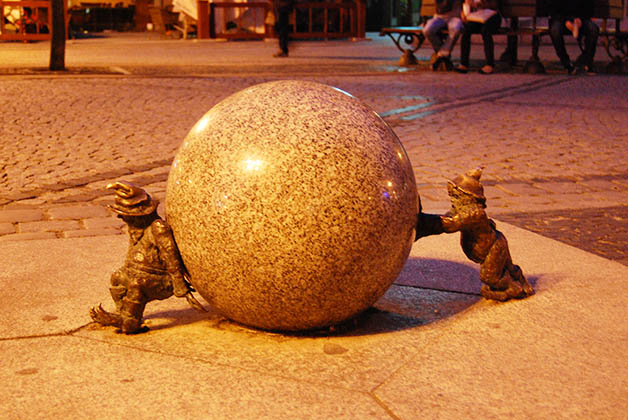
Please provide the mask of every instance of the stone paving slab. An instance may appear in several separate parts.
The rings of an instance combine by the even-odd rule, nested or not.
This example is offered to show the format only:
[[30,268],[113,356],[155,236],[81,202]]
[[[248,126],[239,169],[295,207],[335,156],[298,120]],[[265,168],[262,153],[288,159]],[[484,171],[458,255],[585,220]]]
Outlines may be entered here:
[[89,299],[94,305],[104,301],[108,291],[108,282],[112,272],[121,265],[128,245],[127,239],[119,235],[92,239],[17,241],[3,244],[2,249],[7,252],[1,260],[0,281],[3,292],[1,300],[4,310],[3,321],[0,325],[0,335],[1,339],[30,336],[41,336],[55,334],[63,334],[81,327],[90,321],[89,315],[85,310],[85,300]]
[[[536,287],[537,294],[526,300],[498,303],[485,301],[477,294],[477,266],[467,261],[458,245],[458,234],[424,238],[414,245],[404,277],[367,314],[329,334],[284,335],[253,330],[225,320],[217,313],[198,314],[178,298],[149,304],[146,313],[150,332],[133,336],[117,334],[111,329],[89,324],[87,308],[102,301],[108,307],[107,276],[123,259],[127,242],[122,236],[8,243],[4,245],[0,286],[4,289],[0,302],[10,318],[0,332],[0,349],[6,357],[0,385],[2,418],[41,417],[112,418],[128,412],[137,418],[207,417],[224,418],[272,418],[291,416],[310,418],[499,418],[528,419],[582,418],[593,419],[620,418],[628,411],[628,374],[624,368],[628,352],[628,324],[625,319],[627,267],[501,222],[500,226],[509,240],[513,257]],[[424,260],[429,268],[422,277],[431,277],[429,285],[421,284],[421,277],[411,275]],[[461,288],[450,280],[460,279],[465,293],[446,291]],[[407,280],[418,279],[412,286]]]
[[4,368],[0,373],[2,381],[3,401],[0,405],[0,414],[6,420],[63,418],[84,419],[123,418],[146,419],[183,419],[206,418],[219,419],[328,418],[352,418],[379,419],[390,418],[386,410],[366,394],[350,391],[333,385],[323,386],[274,375],[266,375],[244,369],[196,361],[172,355],[142,351],[136,348],[71,337],[51,337],[34,340],[8,341],[0,342],[0,351],[5,355]]

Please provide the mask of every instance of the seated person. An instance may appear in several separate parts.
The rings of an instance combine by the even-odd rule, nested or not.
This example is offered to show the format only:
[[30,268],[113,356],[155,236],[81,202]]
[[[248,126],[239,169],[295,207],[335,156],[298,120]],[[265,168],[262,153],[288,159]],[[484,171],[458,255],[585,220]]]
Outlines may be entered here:
[[[567,72],[573,74],[583,71],[593,72],[593,62],[596,50],[597,41],[599,34],[599,27],[590,19],[593,16],[594,0],[550,0],[548,5],[551,18],[549,24],[550,30],[550,34],[556,53]],[[578,39],[584,37],[584,49],[581,55],[577,59],[575,63],[572,63],[566,50],[563,35],[570,33]]]
[[[431,61],[433,70],[437,70],[441,62],[445,62],[447,68],[451,68],[451,62],[449,58],[452,50],[463,29],[463,25],[460,17],[462,5],[462,0],[436,0],[436,14],[426,24],[424,31],[425,36],[430,42],[435,52]],[[440,32],[447,27],[448,35],[444,42]]]
[[471,41],[471,35],[478,32],[482,35],[485,57],[486,61],[484,66],[478,71],[482,74],[492,74],[494,69],[494,45],[493,36],[500,28],[502,19],[499,10],[499,0],[465,0],[463,7],[462,19],[464,23],[461,44],[461,63],[454,69],[461,73],[467,73],[469,68]]

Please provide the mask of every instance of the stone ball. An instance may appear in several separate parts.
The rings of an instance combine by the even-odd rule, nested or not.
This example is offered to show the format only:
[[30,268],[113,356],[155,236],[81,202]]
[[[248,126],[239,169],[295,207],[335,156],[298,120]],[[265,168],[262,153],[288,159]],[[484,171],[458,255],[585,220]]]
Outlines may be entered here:
[[415,179],[406,153],[393,131],[376,113],[350,94],[329,86],[306,81],[276,81],[253,86],[236,93],[217,104],[196,123],[177,152],[169,175],[166,194],[166,215],[193,286],[206,301],[228,318],[246,325],[263,329],[295,331],[320,328],[339,323],[367,309],[380,298],[397,278],[407,258],[414,239],[418,201]]

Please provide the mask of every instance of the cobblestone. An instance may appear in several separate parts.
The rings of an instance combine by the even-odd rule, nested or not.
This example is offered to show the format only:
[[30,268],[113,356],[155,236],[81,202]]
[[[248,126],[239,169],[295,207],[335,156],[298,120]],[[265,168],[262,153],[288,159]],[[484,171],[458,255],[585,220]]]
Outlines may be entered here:
[[541,190],[551,193],[556,194],[583,194],[592,191],[585,184],[579,181],[573,182],[548,182],[540,184],[535,184],[532,186],[536,186]]
[[48,239],[54,239],[59,238],[55,232],[29,232],[27,233],[20,233],[9,235],[4,235],[0,236],[0,242],[17,241],[37,240]]
[[85,228],[89,230],[112,229],[120,231],[124,227],[124,222],[116,217],[111,216],[107,217],[89,218],[83,221]]
[[5,235],[14,234],[16,231],[15,225],[12,223],[0,222],[0,235]]
[[61,232],[61,237],[65,238],[88,237],[104,236],[122,234],[121,230],[113,228],[100,228],[96,229],[76,230],[67,231]]
[[628,251],[626,245],[628,241],[628,206],[607,207],[609,208],[587,209],[582,209],[576,212],[555,211],[501,214],[498,218],[524,228],[590,252],[628,265]]
[[[0,117],[0,240],[19,240],[119,233],[124,225],[104,208],[112,199],[104,187],[116,179],[126,179],[144,187],[160,202],[161,215],[170,161],[188,130],[208,109],[228,95],[253,84],[284,78],[312,80],[336,86],[360,98],[383,116],[400,138],[411,160],[426,212],[447,211],[446,180],[477,166],[482,166],[489,213],[495,217],[626,263],[624,206],[628,201],[628,151],[625,146],[628,135],[628,122],[624,116],[628,110],[628,85],[624,76],[569,77],[556,72],[557,63],[549,63],[550,73],[544,76],[501,72],[488,78],[477,74],[432,73],[421,68],[401,72],[393,63],[398,59],[393,43],[378,40],[368,43],[305,44],[298,50],[302,61],[290,58],[283,67],[259,57],[269,46],[254,52],[247,43],[212,45],[217,51],[210,64],[195,61],[201,46],[179,43],[185,62],[178,66],[164,65],[164,55],[128,43],[124,45],[130,52],[123,57],[114,52],[115,44],[99,43],[100,53],[90,56],[91,66],[104,65],[102,60],[119,60],[115,65],[126,68],[131,75],[31,76],[0,76],[0,95],[9,99]],[[597,230],[581,227],[615,211],[621,216],[605,217]],[[429,50],[419,50],[419,54],[429,58]],[[163,54],[172,46],[163,44]]]
[[40,221],[32,222],[18,223],[18,229],[19,233],[47,232],[62,232],[68,230],[74,230],[79,229],[80,226],[78,221],[74,220],[65,220],[61,221]]
[[6,210],[0,210],[0,222],[9,222],[13,223],[20,222],[27,222],[43,220],[44,216],[42,210],[38,209],[12,209]]
[[83,219],[101,217],[107,216],[107,210],[101,206],[95,205],[73,205],[71,206],[55,207],[48,209],[47,212],[51,220]]

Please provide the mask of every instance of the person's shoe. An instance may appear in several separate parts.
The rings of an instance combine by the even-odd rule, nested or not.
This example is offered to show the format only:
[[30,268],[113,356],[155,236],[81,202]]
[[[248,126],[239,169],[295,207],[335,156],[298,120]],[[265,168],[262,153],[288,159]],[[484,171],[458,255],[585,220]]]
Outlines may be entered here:
[[567,74],[574,74],[575,67],[574,66],[572,63],[569,63],[569,64],[565,66],[565,71],[566,69]]
[[436,56],[436,58],[431,64],[431,70],[434,71],[438,71],[438,68],[442,61],[442,60],[440,57]]
[[451,71],[453,67],[453,64],[447,55],[442,57],[438,57],[435,61],[436,62],[432,63],[431,67],[433,71]]
[[492,74],[494,70],[492,66],[488,65],[484,65],[479,71],[479,73],[484,75],[488,75]]
[[585,73],[585,67],[581,65],[577,65],[573,67],[572,68],[569,72],[570,75],[580,75]]
[[280,51],[276,53],[272,56],[275,57],[288,57],[288,52],[282,51]]
[[440,50],[437,54],[439,58],[447,58],[447,60],[450,56],[450,53],[447,51]]
[[444,65],[446,71],[452,71],[453,69],[453,63],[451,60],[449,56],[447,56],[442,58]]
[[468,73],[469,70],[468,67],[462,65],[458,65],[454,67],[454,71],[464,74]]
[[596,75],[597,73],[596,69],[593,66],[587,65],[584,66],[584,71],[585,71],[587,75]]

